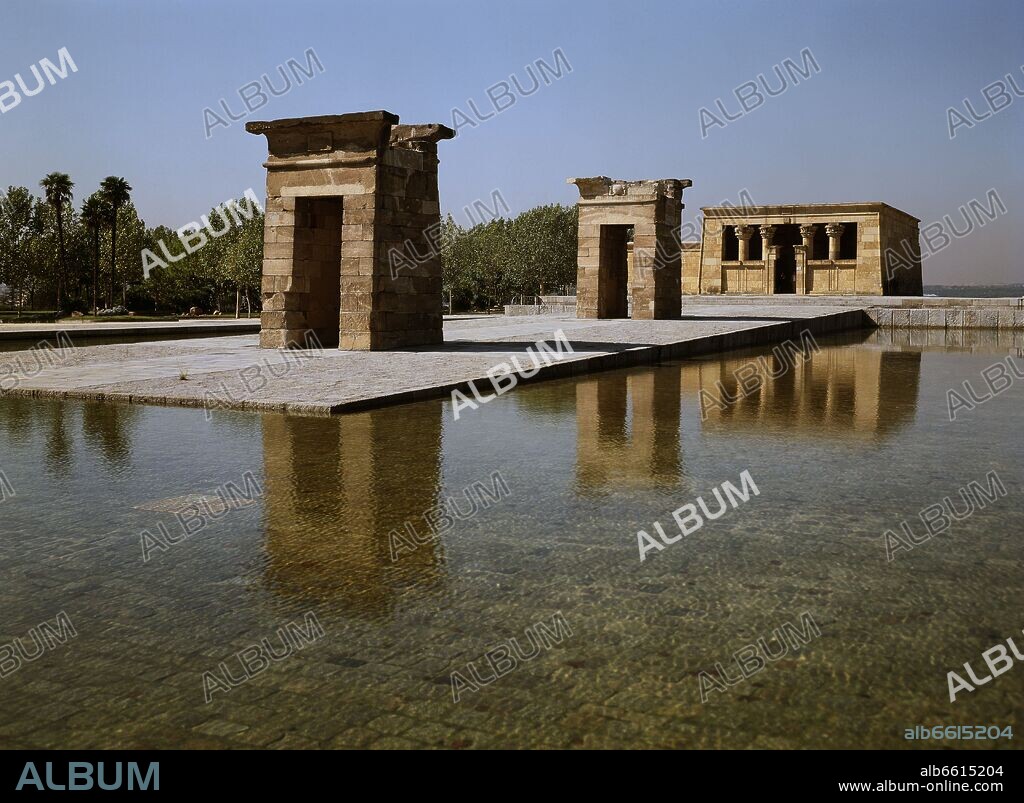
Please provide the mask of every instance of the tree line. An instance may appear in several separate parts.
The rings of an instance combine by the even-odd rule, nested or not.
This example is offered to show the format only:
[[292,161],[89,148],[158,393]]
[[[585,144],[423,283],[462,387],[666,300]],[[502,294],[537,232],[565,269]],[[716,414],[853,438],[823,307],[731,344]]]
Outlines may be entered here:
[[456,223],[450,214],[442,221],[440,242],[445,292],[450,295],[453,309],[488,309],[522,298],[528,303],[535,295],[559,293],[576,283],[577,261],[578,212],[576,206],[565,207],[557,203],[531,208],[511,219],[499,218],[467,228]]
[[[123,177],[109,176],[76,209],[73,182],[66,173],[53,172],[40,180],[40,197],[25,187],[12,186],[0,194],[0,285],[6,286],[6,306],[19,310],[57,309],[58,314],[133,311],[152,314],[179,314],[195,307],[207,312],[225,309],[258,311],[263,253],[263,213],[258,209],[207,239],[203,246],[189,253],[176,232],[165,226],[146,227],[131,199],[132,188]],[[485,309],[546,293],[558,293],[575,283],[577,251],[577,208],[554,204],[535,207],[511,219],[499,218],[467,228],[456,223],[450,214],[441,222],[440,241],[445,293],[454,309],[471,310]],[[145,250],[171,257],[144,275],[142,254]],[[228,223],[223,204],[212,210],[203,222],[221,217]]]
[[[66,173],[54,172],[40,180],[41,197],[25,187],[12,186],[0,194],[0,284],[6,285],[6,305],[17,310],[55,309],[59,314],[120,311],[117,307],[148,313],[178,314],[195,306],[209,312],[234,303],[236,314],[244,300],[250,309],[258,309],[263,239],[263,215],[259,209],[192,253],[185,249],[176,232],[165,226],[147,227],[139,217],[131,198],[132,187],[123,177],[109,176],[76,208],[74,201],[74,183]],[[175,259],[143,276],[143,250],[158,251],[161,241]],[[211,210],[207,220],[224,211],[220,207]]]

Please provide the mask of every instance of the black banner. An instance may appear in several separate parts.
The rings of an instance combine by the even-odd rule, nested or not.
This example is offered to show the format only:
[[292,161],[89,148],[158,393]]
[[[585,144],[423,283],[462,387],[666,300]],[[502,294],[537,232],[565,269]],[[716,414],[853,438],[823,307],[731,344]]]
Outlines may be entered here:
[[[512,757],[498,750],[458,756],[433,752],[394,754],[384,752],[358,755],[358,771],[371,770],[359,780],[364,784],[383,783],[388,795],[405,790],[423,795],[426,782],[438,782],[444,769],[492,768],[506,774],[510,781],[533,768],[545,770],[545,784],[564,785],[575,792],[604,783],[611,772],[639,772],[643,778],[675,776],[682,792],[698,783],[704,794],[744,792],[788,791],[822,793],[901,791],[1015,792],[1019,797],[1024,770],[1019,750],[991,750],[882,752],[878,751],[692,751],[673,756],[664,768],[657,764],[659,757],[632,752],[609,754],[540,752]],[[56,795],[73,791],[76,797],[129,793],[282,793],[309,786],[343,789],[338,782],[352,777],[351,754],[323,751],[8,751],[0,754],[0,787],[5,797],[11,792]],[[592,770],[581,775],[575,770]]]

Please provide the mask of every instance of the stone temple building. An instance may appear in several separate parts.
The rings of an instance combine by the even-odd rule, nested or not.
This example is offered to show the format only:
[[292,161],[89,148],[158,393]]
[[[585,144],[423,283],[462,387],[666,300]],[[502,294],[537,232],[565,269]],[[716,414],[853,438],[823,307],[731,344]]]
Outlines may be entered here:
[[247,132],[266,135],[269,147],[262,284],[261,348],[277,348],[307,345],[311,331],[322,345],[351,350],[385,349],[442,343],[442,275],[438,243],[440,222],[437,176],[437,142],[454,137],[454,131],[442,124],[400,125],[398,116],[384,110],[349,114],[246,123]]
[[599,176],[567,179],[580,191],[576,311],[579,318],[671,319],[680,317],[681,295],[714,294],[773,295],[919,295],[923,293],[918,219],[882,202],[757,206],[703,207],[702,241],[679,243],[683,190],[693,185],[689,179],[625,181]]
[[[685,294],[729,294],[922,295],[919,219],[881,202],[742,207],[728,206],[702,208],[704,219],[699,260],[684,259],[682,289]],[[684,255],[693,254],[694,244],[684,243]]]

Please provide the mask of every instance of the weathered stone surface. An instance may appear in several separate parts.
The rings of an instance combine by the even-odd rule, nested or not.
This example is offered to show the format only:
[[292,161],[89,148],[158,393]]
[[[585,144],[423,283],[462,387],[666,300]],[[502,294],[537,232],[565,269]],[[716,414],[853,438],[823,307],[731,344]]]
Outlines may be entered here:
[[[297,330],[312,330],[323,344],[361,350],[441,343],[441,265],[427,234],[440,223],[437,181],[437,142],[455,136],[452,130],[441,124],[399,125],[397,116],[383,110],[350,114],[247,123],[247,131],[266,135],[269,148],[263,267],[264,347],[275,348]],[[419,283],[403,281],[412,277],[422,279]]]
[[909,312],[909,319],[908,323],[909,327],[926,328],[929,326],[929,311],[924,309],[911,309]]
[[[571,178],[566,180],[580,190],[577,292],[577,317],[589,318],[677,319],[680,314],[680,249],[675,244],[681,223],[682,191],[693,184],[687,179],[620,181],[601,176],[586,178]],[[633,234],[631,242],[628,236],[630,228]]]

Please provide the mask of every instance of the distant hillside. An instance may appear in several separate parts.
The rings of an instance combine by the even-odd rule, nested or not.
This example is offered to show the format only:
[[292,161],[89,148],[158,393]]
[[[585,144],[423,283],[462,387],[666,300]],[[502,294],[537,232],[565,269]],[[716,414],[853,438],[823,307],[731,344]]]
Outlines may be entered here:
[[923,291],[925,295],[932,295],[946,297],[984,298],[1003,297],[1024,297],[1024,284],[1013,284],[1011,285],[924,285]]

